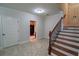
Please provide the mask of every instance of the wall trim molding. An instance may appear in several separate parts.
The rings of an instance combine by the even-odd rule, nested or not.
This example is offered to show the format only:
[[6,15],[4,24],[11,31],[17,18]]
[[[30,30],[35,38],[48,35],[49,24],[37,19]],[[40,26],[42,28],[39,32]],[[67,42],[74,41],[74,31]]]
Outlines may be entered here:
[[0,47],[0,51],[1,50],[4,48]]
[[27,41],[20,42],[17,44],[22,44],[30,42],[26,40]]
[[48,41],[48,38],[40,38],[43,39],[47,39]]

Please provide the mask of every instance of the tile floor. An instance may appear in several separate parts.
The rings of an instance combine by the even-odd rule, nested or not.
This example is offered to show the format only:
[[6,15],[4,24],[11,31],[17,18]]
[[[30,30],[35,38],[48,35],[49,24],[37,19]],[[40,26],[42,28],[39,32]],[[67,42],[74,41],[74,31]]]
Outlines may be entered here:
[[1,51],[0,50],[0,55],[5,56],[48,56],[48,40],[46,39],[39,39],[41,40],[37,40],[26,43],[19,45],[14,46],[7,48],[6,48]]

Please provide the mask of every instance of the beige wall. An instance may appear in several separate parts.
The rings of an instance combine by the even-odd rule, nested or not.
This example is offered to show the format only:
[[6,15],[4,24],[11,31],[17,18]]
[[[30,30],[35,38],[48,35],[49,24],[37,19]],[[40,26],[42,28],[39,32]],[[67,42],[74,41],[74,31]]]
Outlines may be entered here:
[[[62,4],[62,8],[64,12],[65,15],[66,13],[66,16],[64,20],[64,26],[79,26],[79,4],[69,4],[65,3],[67,4]],[[76,16],[76,17],[75,18],[75,16]]]

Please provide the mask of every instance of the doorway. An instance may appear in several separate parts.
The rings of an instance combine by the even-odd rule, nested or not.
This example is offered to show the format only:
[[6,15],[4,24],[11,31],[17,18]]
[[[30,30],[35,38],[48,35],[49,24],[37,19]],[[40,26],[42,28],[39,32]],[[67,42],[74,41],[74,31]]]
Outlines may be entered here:
[[36,21],[30,21],[30,41],[35,41],[36,39]]
[[[0,26],[1,26],[1,29],[0,30],[1,30],[1,34],[0,37],[1,37],[1,46],[3,48],[9,47],[13,45],[16,45],[18,43],[18,23],[17,23],[17,19],[14,18],[12,17],[8,17],[8,16],[1,16],[1,23]],[[2,30],[1,29],[2,29]]]

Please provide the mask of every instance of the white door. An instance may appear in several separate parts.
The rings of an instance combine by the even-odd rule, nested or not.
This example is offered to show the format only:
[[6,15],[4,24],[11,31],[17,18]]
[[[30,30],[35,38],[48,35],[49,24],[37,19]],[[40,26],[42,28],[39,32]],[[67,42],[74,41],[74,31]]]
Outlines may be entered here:
[[2,37],[4,48],[7,47],[14,45],[18,43],[18,27],[17,20],[15,18],[4,16],[1,17],[2,23]]
[[0,50],[2,47],[2,42],[3,44],[2,39],[2,27],[1,16],[0,17]]

